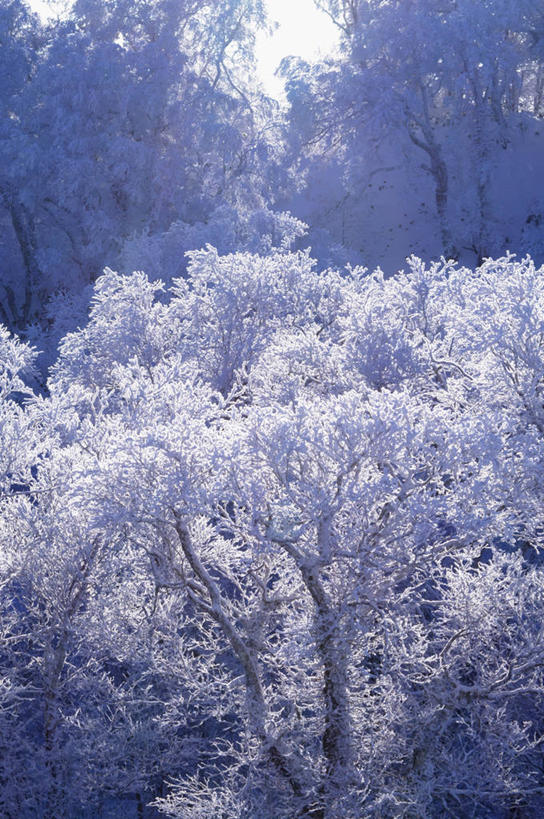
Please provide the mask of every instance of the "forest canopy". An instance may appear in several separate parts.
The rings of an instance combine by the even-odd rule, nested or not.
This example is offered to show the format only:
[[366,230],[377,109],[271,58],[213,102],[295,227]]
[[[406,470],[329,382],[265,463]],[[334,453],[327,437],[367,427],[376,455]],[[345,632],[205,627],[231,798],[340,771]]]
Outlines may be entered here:
[[543,502],[544,446],[544,136],[544,12],[538,3],[517,0],[318,0],[340,31],[340,50],[316,63],[285,59],[286,104],[267,98],[255,77],[255,32],[269,24],[261,0],[80,0],[61,18],[44,22],[21,0],[0,0],[0,221],[0,814],[8,819],[161,817],[196,819],[537,818],[543,813],[544,661]]

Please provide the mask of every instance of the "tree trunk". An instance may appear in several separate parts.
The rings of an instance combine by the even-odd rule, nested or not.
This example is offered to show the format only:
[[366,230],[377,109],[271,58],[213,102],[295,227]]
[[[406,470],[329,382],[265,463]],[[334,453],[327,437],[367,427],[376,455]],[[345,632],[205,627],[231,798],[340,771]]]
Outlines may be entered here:
[[3,204],[9,212],[13,228],[21,253],[25,272],[24,289],[24,301],[19,315],[13,317],[16,325],[23,327],[28,323],[31,317],[33,303],[41,273],[36,257],[37,245],[33,221],[31,216],[25,206],[18,201],[16,195],[5,185],[0,185],[0,198]]
[[448,171],[439,146],[430,133],[425,132],[425,139],[420,138],[410,130],[409,134],[411,141],[428,155],[430,162],[426,169],[432,176],[435,187],[435,201],[440,230],[443,253],[446,259],[457,259],[459,254],[454,242],[450,231],[447,211],[449,191]]
[[321,815],[323,819],[336,819],[338,813],[334,804],[350,784],[354,784],[351,721],[348,692],[346,659],[341,632],[340,615],[335,606],[331,605],[319,575],[322,567],[330,563],[330,521],[325,517],[318,526],[318,540],[319,558],[310,564],[298,550],[294,544],[287,541],[280,542],[288,553],[295,559],[305,585],[314,603],[314,635],[323,673],[324,728],[322,739],[322,749],[325,762],[325,776],[321,789],[323,808]]
[[46,650],[44,658],[44,739],[45,763],[48,775],[46,803],[44,819],[55,819],[62,814],[62,788],[59,779],[60,772],[58,765],[58,740],[57,735],[60,719],[58,697],[58,690],[66,656],[64,643],[62,640],[56,648],[51,645]]
[[250,730],[260,743],[277,773],[289,786],[294,796],[300,798],[304,793],[288,759],[267,731],[268,708],[262,686],[257,661],[225,611],[219,588],[201,561],[192,543],[189,532],[181,516],[174,510],[175,528],[182,551],[193,571],[206,589],[210,602],[202,601],[202,607],[215,621],[221,628],[243,669],[246,686],[246,708]]

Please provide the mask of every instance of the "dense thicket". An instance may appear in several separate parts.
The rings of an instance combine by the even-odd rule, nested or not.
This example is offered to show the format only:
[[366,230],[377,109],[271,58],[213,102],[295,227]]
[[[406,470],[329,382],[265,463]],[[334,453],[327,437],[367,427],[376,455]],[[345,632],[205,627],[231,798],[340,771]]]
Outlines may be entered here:
[[[356,819],[363,817],[537,818],[543,814],[544,649],[542,560],[544,447],[544,268],[540,268],[544,207],[540,190],[543,16],[539,4],[501,0],[322,0],[342,32],[342,52],[317,66],[287,63],[289,106],[285,111],[262,95],[251,77],[255,27],[266,23],[260,1],[79,0],[68,16],[44,26],[20,0],[0,0],[0,146],[3,237],[0,344],[0,813],[5,819],[169,816],[181,819]],[[388,268],[413,247],[439,263],[411,256],[400,274]],[[368,257],[387,271],[331,264]]]
[[362,271],[316,273],[307,254],[219,256],[213,249],[192,253],[187,278],[176,281],[169,299],[143,275],[106,272],[97,283],[88,325],[63,339],[46,398],[28,398],[23,411],[16,399],[32,354],[19,342],[3,336],[1,595],[2,608],[0,805],[6,817],[100,815],[107,796],[128,812],[127,799],[154,800],[168,815],[181,817],[508,816],[515,810],[536,818],[542,806],[543,593],[539,551],[542,531],[544,271],[507,259],[470,270],[411,261],[409,272],[388,280]]

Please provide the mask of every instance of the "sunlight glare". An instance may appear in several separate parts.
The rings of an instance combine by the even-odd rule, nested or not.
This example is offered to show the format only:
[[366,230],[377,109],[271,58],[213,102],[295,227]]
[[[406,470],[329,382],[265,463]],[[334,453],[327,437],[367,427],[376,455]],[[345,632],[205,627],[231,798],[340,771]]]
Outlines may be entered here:
[[[271,36],[261,31],[257,36],[256,49],[258,76],[267,94],[279,100],[284,99],[284,80],[274,75],[282,59],[287,56],[298,56],[311,62],[333,51],[338,45],[338,29],[327,15],[316,7],[313,0],[265,0],[270,23],[277,23],[277,28]],[[30,7],[44,19],[52,19],[64,15],[72,0],[28,0]]]
[[284,92],[284,81],[279,77],[275,76],[275,72],[283,58],[287,56],[298,56],[310,61],[333,51],[338,44],[338,30],[329,17],[315,6],[313,0],[267,0],[267,8],[270,21],[280,24],[272,36],[262,33],[258,35],[256,49],[259,75],[266,92],[277,99],[282,99]]

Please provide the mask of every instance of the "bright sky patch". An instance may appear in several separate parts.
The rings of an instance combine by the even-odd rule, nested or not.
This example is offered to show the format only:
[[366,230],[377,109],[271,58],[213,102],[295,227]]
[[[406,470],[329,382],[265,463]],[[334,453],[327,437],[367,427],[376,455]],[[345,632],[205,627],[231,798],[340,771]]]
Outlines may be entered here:
[[312,0],[268,0],[267,4],[270,20],[277,22],[279,26],[271,37],[261,32],[258,38],[257,45],[258,70],[266,91],[273,96],[282,97],[284,84],[282,79],[273,75],[284,57],[294,55],[299,56],[310,61],[333,50],[337,42],[337,29],[325,13],[317,9]]

